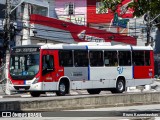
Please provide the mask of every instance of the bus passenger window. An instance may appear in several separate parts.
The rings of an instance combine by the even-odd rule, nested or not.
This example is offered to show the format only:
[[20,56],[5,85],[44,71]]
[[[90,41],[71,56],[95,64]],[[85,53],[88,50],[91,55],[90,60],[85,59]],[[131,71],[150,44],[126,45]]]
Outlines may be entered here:
[[138,66],[144,66],[144,61],[145,57],[144,59],[145,55],[144,57],[144,51],[132,51],[132,59],[133,65]]
[[72,67],[73,65],[73,58],[72,55],[73,57],[72,52],[71,50],[60,50],[59,53],[59,65],[63,67]]
[[150,51],[145,51],[145,64],[146,66],[150,66]]
[[103,52],[101,51],[90,51],[90,55],[89,53],[90,57],[90,66],[103,66]]
[[122,66],[131,66],[131,52],[129,51],[119,51],[119,57],[118,55],[119,61],[119,65]]
[[118,65],[117,52],[118,51],[104,51],[104,62],[105,66],[117,66]]
[[88,51],[80,50],[75,50],[74,53],[74,63],[75,67],[88,67],[89,62],[87,61],[89,61],[88,58]]

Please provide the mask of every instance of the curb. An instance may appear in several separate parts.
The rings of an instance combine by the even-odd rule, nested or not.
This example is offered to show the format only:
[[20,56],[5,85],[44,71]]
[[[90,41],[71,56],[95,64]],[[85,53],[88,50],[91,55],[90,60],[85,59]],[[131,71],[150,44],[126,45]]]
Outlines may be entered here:
[[55,111],[66,110],[83,109],[103,107],[112,107],[127,106],[136,105],[155,104],[159,104],[160,102],[160,92],[156,92],[152,93],[147,93],[121,94],[100,95],[96,95],[92,96],[93,95],[87,96],[77,96],[69,97],[71,96],[59,97],[53,97],[53,99],[48,99],[46,98],[42,100],[37,98],[38,99],[27,100],[26,98],[24,101],[20,100],[18,101],[14,101],[0,102],[0,111]]

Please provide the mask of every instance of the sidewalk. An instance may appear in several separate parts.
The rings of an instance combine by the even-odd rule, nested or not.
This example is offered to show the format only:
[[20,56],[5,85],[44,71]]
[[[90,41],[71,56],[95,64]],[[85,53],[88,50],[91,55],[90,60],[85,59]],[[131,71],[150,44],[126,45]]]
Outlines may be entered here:
[[0,84],[0,95],[5,95],[4,91],[2,89],[2,84]]

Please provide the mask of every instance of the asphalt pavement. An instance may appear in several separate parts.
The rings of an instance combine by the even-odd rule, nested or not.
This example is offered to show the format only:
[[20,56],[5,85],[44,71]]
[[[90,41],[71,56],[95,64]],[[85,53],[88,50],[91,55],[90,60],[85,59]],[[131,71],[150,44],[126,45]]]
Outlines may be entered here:
[[[55,112],[41,113],[42,115],[42,117],[38,117],[39,120],[160,120],[160,115],[159,117],[160,109],[160,104],[154,104],[152,105],[145,105],[131,106],[119,107],[101,108],[86,109],[72,110],[68,110],[56,112],[55,110]],[[14,116],[12,116],[16,118],[5,118],[8,120],[12,119],[13,120],[28,120],[28,118],[18,118]],[[114,116],[116,112],[120,112],[122,113],[121,116]],[[68,113],[69,115],[78,116],[76,117],[67,117]],[[83,117],[86,113],[89,117]],[[29,119],[36,119],[38,118],[31,117]],[[56,115],[60,117],[51,117],[55,115]],[[144,115],[142,116],[134,116],[136,115]],[[148,116],[149,115],[154,115],[152,116]],[[144,116],[145,114],[146,116]],[[111,115],[108,115],[109,114]],[[107,115],[109,116],[106,116]],[[96,117],[97,116],[99,117]]]
[[[37,118],[40,120],[76,120],[74,119],[79,120],[160,120],[160,117],[137,117],[139,118],[131,117],[98,117],[65,117],[61,116],[63,117],[47,117]],[[157,105],[152,105],[134,106],[117,107],[105,108],[89,109],[85,109],[75,110],[78,111],[160,111],[160,104],[155,104]],[[1,99],[2,100],[8,101],[6,100],[10,97],[22,97],[21,101],[22,100],[23,102],[26,98],[31,96],[27,93],[23,94],[14,94],[10,96],[6,95],[5,94],[2,90],[1,84],[0,87],[0,96],[7,96],[7,98],[3,97],[5,98]],[[76,95],[81,95],[83,97],[89,95],[85,90],[73,90],[72,92],[71,90],[71,95],[72,95],[76,97]],[[151,89],[150,92],[156,92],[160,91],[160,81],[156,81],[151,85]],[[27,120],[29,119],[27,118],[2,118],[4,119],[11,120],[9,119],[16,120]],[[143,92],[142,90],[138,89],[133,89],[129,92]],[[56,95],[52,93],[48,93],[47,92],[48,96],[54,96]],[[110,92],[107,92],[105,91],[100,94],[110,94]],[[42,97],[39,99],[49,99],[50,97]],[[31,117],[30,119],[36,119]],[[69,97],[71,96],[67,96],[65,97]],[[145,89],[144,91],[146,91]],[[36,97],[35,99],[37,99]],[[1,117],[0,119],[2,119]],[[15,99],[16,101],[16,98]]]

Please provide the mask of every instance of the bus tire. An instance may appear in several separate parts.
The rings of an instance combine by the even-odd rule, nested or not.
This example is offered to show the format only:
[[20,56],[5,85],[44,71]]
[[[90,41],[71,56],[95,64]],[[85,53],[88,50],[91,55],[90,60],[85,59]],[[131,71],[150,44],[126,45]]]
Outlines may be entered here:
[[59,84],[59,89],[56,93],[57,96],[65,96],[65,95],[67,92],[67,84],[66,86],[65,82],[61,81]]
[[87,89],[87,92],[90,94],[98,94],[102,91],[99,89]]
[[33,97],[38,97],[42,94],[39,92],[30,92],[30,95]]
[[123,79],[118,79],[116,84],[116,88],[115,89],[111,89],[111,92],[114,93],[123,93],[125,90],[125,83]]

